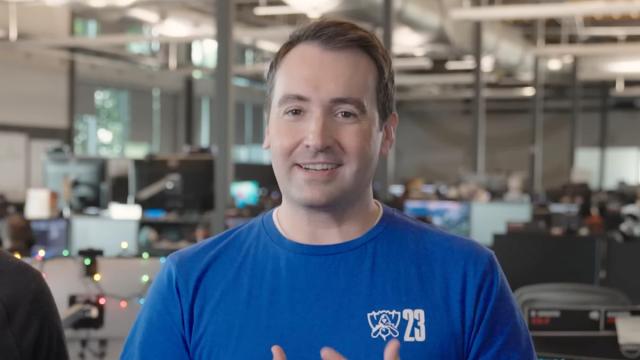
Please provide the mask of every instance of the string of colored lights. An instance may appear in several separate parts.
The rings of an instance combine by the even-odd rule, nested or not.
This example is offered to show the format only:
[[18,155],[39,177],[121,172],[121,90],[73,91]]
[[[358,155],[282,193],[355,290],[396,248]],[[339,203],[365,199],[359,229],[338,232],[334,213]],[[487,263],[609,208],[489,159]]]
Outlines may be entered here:
[[[116,300],[121,309],[126,309],[131,301],[135,300],[139,305],[143,305],[145,301],[145,295],[152,282],[152,277],[148,274],[143,274],[140,278],[140,280],[143,285],[142,289],[139,291],[129,295],[121,295],[105,291],[101,283],[103,277],[100,272],[96,272],[91,278],[91,281],[98,291],[98,303],[103,306],[106,305],[108,299]],[[34,258],[36,262],[36,267],[42,274],[45,279],[47,278],[45,270],[45,263],[56,257],[46,258],[46,252],[44,249],[40,249]],[[86,266],[90,266],[93,261],[91,257],[78,257],[78,259],[82,259],[82,265]],[[147,252],[143,252],[140,257],[144,260],[148,260],[151,255]],[[62,253],[62,257],[70,257],[70,252],[66,248]],[[167,257],[160,257],[159,261],[161,265],[165,263]],[[16,252],[14,256],[19,259],[23,258]]]

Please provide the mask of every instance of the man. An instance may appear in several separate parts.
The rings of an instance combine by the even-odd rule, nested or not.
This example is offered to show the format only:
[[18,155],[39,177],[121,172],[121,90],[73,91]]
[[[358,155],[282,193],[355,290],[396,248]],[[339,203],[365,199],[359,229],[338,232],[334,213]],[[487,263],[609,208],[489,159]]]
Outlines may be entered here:
[[41,273],[29,265],[0,249],[0,358],[7,360],[68,359],[64,334],[58,312],[52,295]]
[[372,180],[379,156],[386,156],[394,142],[398,118],[394,110],[394,83],[390,57],[373,34],[349,22],[321,21],[310,24],[294,32],[272,60],[267,77],[267,101],[268,125],[263,146],[271,150],[274,171],[283,195],[282,205],[249,223],[171,255],[152,287],[125,345],[122,359],[160,358],[183,359],[317,359],[319,354],[324,360],[353,359],[493,359],[534,359],[530,337],[495,258],[489,251],[474,242],[449,235],[412,220],[372,199]]

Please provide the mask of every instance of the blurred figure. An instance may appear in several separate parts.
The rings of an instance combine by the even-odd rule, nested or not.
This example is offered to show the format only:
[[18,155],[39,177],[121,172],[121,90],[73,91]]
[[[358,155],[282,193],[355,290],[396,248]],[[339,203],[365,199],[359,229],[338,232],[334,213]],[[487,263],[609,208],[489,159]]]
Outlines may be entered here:
[[31,248],[34,243],[33,235],[28,221],[21,215],[17,214],[13,214],[7,217],[6,222],[8,246],[7,249],[11,254],[18,254],[22,257],[29,257]]
[[507,184],[507,192],[503,195],[503,200],[507,202],[530,202],[530,196],[523,191],[524,185],[524,178],[522,174],[518,173],[513,173],[508,177]]
[[27,264],[17,259],[4,251],[0,250],[0,352],[2,359],[11,360],[68,359],[64,334],[57,309],[50,291],[41,273]]

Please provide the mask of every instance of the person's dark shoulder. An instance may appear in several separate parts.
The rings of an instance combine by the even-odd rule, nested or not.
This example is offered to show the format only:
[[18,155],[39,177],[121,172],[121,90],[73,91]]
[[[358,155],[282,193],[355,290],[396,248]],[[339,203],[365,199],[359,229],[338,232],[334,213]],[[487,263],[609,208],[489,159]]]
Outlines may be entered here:
[[0,336],[11,341],[0,342],[0,352],[11,348],[20,354],[19,358],[34,359],[68,359],[63,330],[57,308],[49,288],[42,274],[30,265],[1,250],[0,251],[0,313],[3,323],[0,327]]
[[0,249],[0,302],[7,297],[4,295],[9,295],[15,299],[21,299],[21,294],[27,296],[32,293],[34,287],[47,287],[46,283],[41,273],[30,265],[6,252]]

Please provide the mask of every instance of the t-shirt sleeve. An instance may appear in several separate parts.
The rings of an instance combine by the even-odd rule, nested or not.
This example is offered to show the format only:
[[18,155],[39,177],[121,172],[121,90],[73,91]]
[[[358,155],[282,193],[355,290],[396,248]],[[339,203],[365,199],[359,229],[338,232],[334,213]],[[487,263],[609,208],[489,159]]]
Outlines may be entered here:
[[475,307],[473,314],[473,322],[467,348],[467,359],[472,360],[519,359],[523,360],[536,358],[530,334],[514,299],[508,283],[494,255],[490,254],[485,262],[484,269],[481,273]]
[[175,265],[171,257],[169,257],[150,288],[148,295],[127,338],[120,359],[171,359],[175,360],[190,359],[188,343],[185,334],[185,330],[180,292]]

